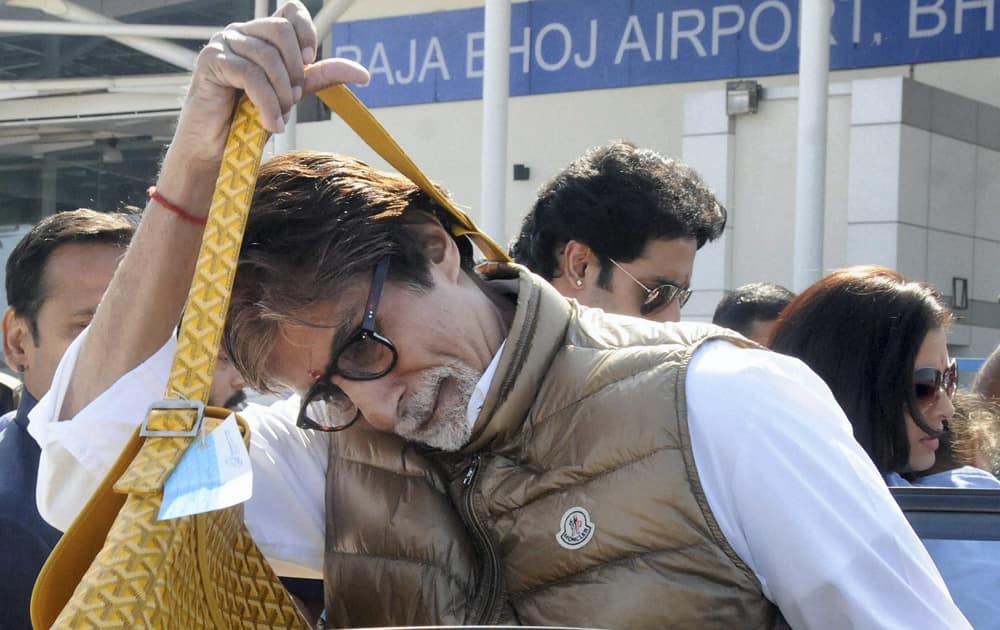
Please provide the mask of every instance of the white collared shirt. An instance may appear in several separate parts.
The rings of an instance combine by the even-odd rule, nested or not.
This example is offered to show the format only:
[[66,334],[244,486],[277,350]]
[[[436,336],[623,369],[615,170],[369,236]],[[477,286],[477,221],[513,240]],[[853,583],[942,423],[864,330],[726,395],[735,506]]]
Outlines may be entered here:
[[[824,383],[798,360],[763,350],[739,349],[725,341],[713,341],[698,350],[689,367],[685,386],[694,458],[704,493],[725,538],[760,580],[765,596],[778,605],[793,628],[969,628],[952,601],[941,577],[866,454],[854,440],[849,424]],[[84,333],[71,345],[57,370],[50,391],[32,411],[29,431],[42,447],[37,492],[40,514],[56,527],[65,530],[97,486],[153,400],[162,396],[173,355],[173,340],[81,411],[71,422],[56,422]],[[246,504],[246,523],[258,544],[280,575],[322,577],[325,539],[325,492],[329,434],[296,429],[297,396],[270,406],[250,405],[241,413],[252,426],[251,455],[254,467],[254,495]],[[474,423],[499,364],[499,351],[482,377],[470,404],[468,419]]]
[[470,429],[474,426],[484,405],[487,394],[491,386],[497,371],[506,341],[505,339],[498,348],[491,361],[477,383],[471,396],[467,408],[467,422]]

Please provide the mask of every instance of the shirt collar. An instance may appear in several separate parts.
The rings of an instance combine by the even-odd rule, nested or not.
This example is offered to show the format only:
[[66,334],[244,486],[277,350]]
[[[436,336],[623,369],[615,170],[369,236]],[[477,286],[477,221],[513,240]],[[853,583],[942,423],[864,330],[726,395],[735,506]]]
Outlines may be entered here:
[[477,383],[473,393],[469,401],[467,409],[467,423],[470,428],[474,426],[484,405],[486,397],[496,374],[500,359],[506,340],[499,346],[490,363]]

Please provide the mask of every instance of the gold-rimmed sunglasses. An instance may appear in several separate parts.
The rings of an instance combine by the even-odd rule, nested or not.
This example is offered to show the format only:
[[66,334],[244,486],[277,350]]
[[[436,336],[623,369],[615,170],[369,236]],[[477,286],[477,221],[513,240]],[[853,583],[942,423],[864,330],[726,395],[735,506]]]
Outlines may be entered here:
[[692,291],[670,283],[664,283],[652,288],[648,287],[616,261],[609,257],[610,261],[646,292],[640,308],[640,313],[644,316],[651,314],[666,306],[676,299],[680,307],[684,306],[690,298]]

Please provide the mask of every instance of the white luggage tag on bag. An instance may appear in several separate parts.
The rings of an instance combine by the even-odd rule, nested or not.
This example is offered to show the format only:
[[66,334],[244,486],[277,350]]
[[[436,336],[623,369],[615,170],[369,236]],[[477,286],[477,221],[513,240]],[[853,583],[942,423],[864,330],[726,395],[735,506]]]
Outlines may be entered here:
[[252,471],[249,456],[234,416],[230,416],[211,432],[194,440],[188,448],[164,485],[164,493],[158,519],[164,520],[222,509],[248,500],[252,494]]

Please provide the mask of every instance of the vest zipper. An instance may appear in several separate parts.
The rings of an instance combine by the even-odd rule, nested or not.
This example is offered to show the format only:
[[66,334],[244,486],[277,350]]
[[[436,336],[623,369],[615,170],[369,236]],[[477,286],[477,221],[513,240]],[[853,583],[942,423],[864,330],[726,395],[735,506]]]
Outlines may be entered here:
[[475,623],[488,625],[496,622],[499,618],[499,610],[495,610],[499,598],[500,580],[499,563],[485,528],[476,515],[473,506],[473,489],[480,467],[480,455],[476,454],[473,458],[472,462],[466,472],[462,482],[464,487],[463,508],[465,521],[470,527],[473,534],[473,539],[479,551],[484,563],[483,572],[483,580],[481,593],[485,593],[482,606]]

